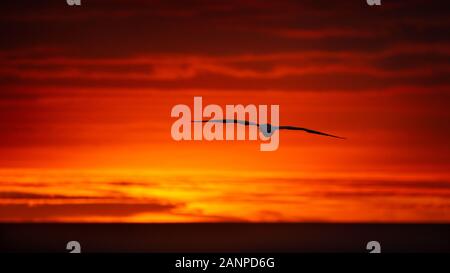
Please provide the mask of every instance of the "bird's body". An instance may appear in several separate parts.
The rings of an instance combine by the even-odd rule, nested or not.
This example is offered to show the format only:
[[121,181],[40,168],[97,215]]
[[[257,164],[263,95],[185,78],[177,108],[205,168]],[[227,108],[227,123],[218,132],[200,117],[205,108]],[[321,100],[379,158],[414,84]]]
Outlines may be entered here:
[[269,137],[277,130],[294,130],[303,131],[311,134],[315,134],[325,136],[341,139],[345,139],[345,138],[314,130],[306,128],[293,126],[274,126],[270,124],[261,124],[245,120],[229,119],[220,119],[216,120],[206,120],[192,121],[195,122],[200,122],[204,123],[208,122],[217,123],[234,123],[243,125],[248,126],[257,126],[259,130],[265,137]]

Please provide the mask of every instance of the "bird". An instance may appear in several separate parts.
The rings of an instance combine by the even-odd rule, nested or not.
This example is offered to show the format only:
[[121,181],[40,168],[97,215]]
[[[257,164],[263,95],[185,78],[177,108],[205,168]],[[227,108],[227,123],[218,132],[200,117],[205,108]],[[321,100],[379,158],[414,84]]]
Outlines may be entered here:
[[274,126],[270,124],[261,124],[245,120],[231,119],[212,119],[210,120],[194,120],[191,122],[199,122],[204,123],[208,122],[217,123],[232,123],[239,124],[247,126],[257,126],[259,130],[265,137],[269,137],[277,130],[294,130],[303,131],[307,133],[319,135],[336,138],[341,139],[346,139],[346,138],[314,130],[306,128],[294,126]]

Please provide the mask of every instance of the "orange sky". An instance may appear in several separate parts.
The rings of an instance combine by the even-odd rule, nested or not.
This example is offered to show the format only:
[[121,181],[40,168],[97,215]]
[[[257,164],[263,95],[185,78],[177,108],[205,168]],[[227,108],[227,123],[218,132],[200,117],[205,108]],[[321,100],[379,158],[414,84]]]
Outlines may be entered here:
[[[113,0],[107,5],[101,1],[90,1],[81,7],[69,7],[62,1],[46,5],[21,1],[5,4],[1,11],[0,32],[4,40],[0,45],[0,221],[163,222],[220,221],[450,222],[450,152],[448,142],[450,109],[450,46],[447,34],[450,21],[447,17],[448,3],[420,1],[385,3],[380,7],[366,6],[365,1],[211,1],[172,1]],[[193,106],[193,96],[203,96],[203,104],[280,104],[280,124],[297,125],[347,137],[345,141],[288,131],[282,131],[279,150],[273,152],[259,152],[259,141],[214,142],[174,141],[171,137],[171,108],[178,103]]]

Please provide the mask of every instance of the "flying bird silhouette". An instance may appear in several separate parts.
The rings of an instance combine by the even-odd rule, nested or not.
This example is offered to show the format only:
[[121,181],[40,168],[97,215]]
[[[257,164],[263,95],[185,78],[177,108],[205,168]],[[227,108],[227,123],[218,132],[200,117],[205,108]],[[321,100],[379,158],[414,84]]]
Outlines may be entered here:
[[346,138],[326,133],[306,128],[293,126],[274,126],[270,124],[262,124],[251,122],[246,120],[228,119],[221,119],[217,120],[205,120],[191,121],[194,122],[199,122],[204,123],[208,122],[219,123],[232,123],[241,124],[247,126],[257,126],[260,132],[262,132],[265,137],[269,137],[277,130],[294,130],[303,131],[311,134],[315,134],[325,136],[341,139],[346,139]]

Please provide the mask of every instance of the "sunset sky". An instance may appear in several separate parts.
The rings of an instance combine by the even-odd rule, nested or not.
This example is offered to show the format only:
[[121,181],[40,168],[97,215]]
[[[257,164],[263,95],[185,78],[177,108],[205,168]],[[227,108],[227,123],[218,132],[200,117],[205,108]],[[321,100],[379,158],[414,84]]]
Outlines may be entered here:
[[[450,3],[446,1],[382,1],[382,6],[368,6],[365,0],[337,1],[240,1],[236,0],[204,1],[82,0],[81,7],[69,7],[64,0],[40,1],[2,1],[0,15],[0,222],[219,222],[223,221],[350,222],[450,222],[450,34]],[[341,140],[292,131],[281,131],[279,150],[261,153],[258,141],[173,141],[170,132],[174,119],[170,115],[172,107],[178,104],[193,106],[193,96],[203,96],[203,104],[276,104],[280,105],[280,123],[301,126],[347,137]]]

